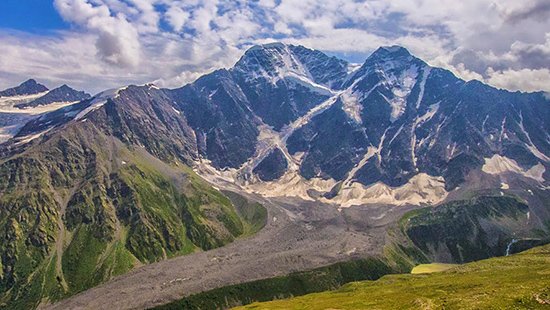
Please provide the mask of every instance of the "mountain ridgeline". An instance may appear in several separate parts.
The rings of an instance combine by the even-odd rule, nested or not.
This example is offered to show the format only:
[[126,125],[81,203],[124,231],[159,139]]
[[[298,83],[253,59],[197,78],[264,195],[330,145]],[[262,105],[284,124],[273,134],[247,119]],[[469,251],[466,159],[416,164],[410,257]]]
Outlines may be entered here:
[[[496,172],[531,172],[527,175],[536,181],[543,182],[548,178],[550,145],[549,135],[550,117],[549,101],[544,93],[524,93],[499,90],[476,81],[465,82],[446,70],[432,67],[400,47],[383,47],[374,52],[359,69],[352,71],[346,62],[302,47],[276,43],[254,47],[247,51],[232,69],[213,72],[182,88],[166,91],[174,100],[175,109],[182,111],[197,137],[197,148],[200,157],[207,159],[216,170],[233,171],[234,181],[248,184],[267,179],[282,185],[288,180],[285,176],[297,176],[306,184],[312,180],[327,180],[325,188],[315,188],[321,195],[336,202],[352,199],[367,200],[373,195],[358,196],[355,190],[370,186],[385,191],[411,184],[436,188],[436,198],[421,201],[431,204],[445,198],[445,193],[458,187],[471,171],[497,166]],[[262,161],[269,161],[270,165],[262,165]],[[430,196],[425,192],[420,191],[419,195]]]
[[33,79],[29,79],[18,86],[1,91],[0,92],[0,97],[6,97],[21,96],[37,94],[48,91],[47,87],[43,85],[38,83]]
[[[0,186],[0,308],[31,308],[78,293],[142,264],[225,245],[242,236],[248,236],[262,227],[267,211],[258,205],[245,203],[247,210],[242,210],[242,199],[216,190],[210,183],[231,184],[240,190],[267,196],[281,196],[320,201],[340,207],[368,204],[425,206],[475,196],[480,190],[504,197],[503,189],[526,200],[468,200],[464,213],[452,204],[442,212],[421,211],[414,222],[401,225],[405,237],[428,257],[462,262],[477,258],[470,251],[467,258],[453,244],[472,248],[489,246],[480,256],[497,255],[516,225],[507,225],[505,233],[485,223],[484,218],[514,218],[529,221],[529,229],[540,229],[543,235],[549,228],[548,181],[550,166],[550,102],[543,92],[525,93],[500,90],[476,81],[466,82],[444,69],[431,67],[401,47],[380,47],[358,68],[345,61],[305,47],[276,43],[251,47],[232,68],[218,70],[178,89],[161,89],[151,84],[106,91],[93,97],[65,86],[49,91],[33,80],[0,93],[0,139]],[[458,236],[445,241],[429,239],[438,233],[451,234],[448,218],[458,218],[477,231],[498,232],[498,245],[478,234]],[[490,215],[476,210],[479,205],[489,205]]]
[[[350,65],[344,61],[304,47],[276,43],[250,48],[233,68],[218,70],[178,89],[161,90],[149,85],[126,89],[123,94],[153,98],[155,110],[162,110],[180,124],[176,128],[185,131],[170,133],[187,140],[190,149],[180,155],[206,159],[216,169],[239,169],[238,178],[252,179],[262,173],[262,160],[279,161],[274,165],[278,171],[269,173],[280,177],[294,169],[305,179],[331,179],[342,193],[347,185],[358,183],[366,186],[380,182],[393,187],[402,186],[419,174],[443,178],[445,190],[456,189],[470,171],[481,168],[485,160],[497,155],[509,160],[525,171],[538,166],[531,176],[539,180],[547,178],[550,147],[548,132],[550,128],[549,101],[544,93],[524,93],[499,90],[476,81],[465,82],[446,70],[430,66],[401,47],[383,47],[374,52],[360,68],[352,71]],[[139,98],[131,98],[134,104],[140,105]],[[274,152],[276,158],[266,156]],[[158,142],[169,148],[173,146]]]

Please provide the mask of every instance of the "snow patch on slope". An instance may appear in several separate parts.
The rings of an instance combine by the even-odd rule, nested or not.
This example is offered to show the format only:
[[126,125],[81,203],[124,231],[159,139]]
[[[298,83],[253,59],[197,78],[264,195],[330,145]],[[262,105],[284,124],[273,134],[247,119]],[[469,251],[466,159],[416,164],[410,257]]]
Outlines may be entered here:
[[36,107],[18,108],[14,105],[28,103],[41,97],[48,93],[48,91],[45,92],[31,95],[4,97],[0,97],[0,144],[14,137],[26,123],[46,113],[51,112],[74,104],[77,102],[56,102],[45,105],[40,105]]
[[520,174],[526,177],[531,178],[540,182],[545,182],[543,175],[545,171],[545,167],[540,163],[534,166],[527,170],[522,169],[515,160],[496,154],[492,157],[483,159],[486,161],[482,167],[482,171],[488,174],[494,175],[498,175],[504,173],[510,172]]
[[124,88],[107,90],[100,93],[93,98],[88,107],[83,110],[77,114],[74,120],[80,120],[90,113],[100,108],[105,104],[106,104],[109,99],[115,98],[119,96],[119,92],[127,88],[125,86]]
[[323,199],[327,202],[337,203],[342,207],[350,207],[356,205],[381,204],[403,205],[410,204],[414,205],[429,204],[436,204],[442,201],[446,198],[447,194],[443,177],[430,176],[424,173],[420,173],[411,178],[409,182],[399,187],[391,187],[381,182],[366,186],[357,182],[352,183],[351,185],[343,188],[337,196],[332,199]]
[[310,79],[304,76],[296,74],[295,72],[288,72],[286,76],[282,77],[287,80],[295,83],[309,89],[311,92],[315,92],[326,96],[331,96],[335,93],[330,89],[322,85],[318,84],[314,82]]
[[39,133],[28,135],[29,136],[18,137],[15,143],[15,145],[22,145],[30,142],[40,137],[50,131],[53,128],[49,128]]
[[4,97],[0,97],[0,110],[6,110],[4,109],[14,108],[14,105],[28,103],[34,100],[47,94],[50,91],[45,91],[45,92],[29,95],[16,96]]
[[519,114],[520,118],[520,122],[518,124],[521,130],[527,138],[528,142],[525,146],[528,148],[533,155],[542,160],[548,162],[550,161],[550,157],[547,156],[538,149],[532,141],[530,136],[528,132],[525,129],[523,123],[523,118],[522,113]]
[[376,147],[370,146],[367,148],[367,152],[361,160],[348,174],[347,178],[343,181],[343,186],[349,186],[355,175],[368,161],[371,158],[378,153],[378,149]]
[[[11,119],[7,122],[2,122],[3,124],[7,123],[9,125],[6,125],[0,126],[0,143],[2,143],[10,139],[15,136],[24,125],[27,122],[31,119],[27,115],[26,117],[18,118],[17,120]],[[5,117],[5,115],[0,114],[0,117]]]
[[388,103],[392,109],[390,121],[393,122],[400,118],[405,113],[407,99],[416,83],[418,74],[418,69],[416,65],[413,65],[407,69],[401,72],[399,76],[397,76],[392,73],[392,69],[398,66],[400,64],[390,61],[385,63],[375,70],[383,78],[383,85],[392,92],[393,97],[389,98],[381,93],[383,97]]
[[343,105],[343,109],[350,119],[351,119],[360,125],[362,123],[361,114],[363,107],[359,102],[357,95],[351,91],[351,89],[346,90],[340,97]]
[[37,115],[53,111],[73,104],[79,101],[71,102],[55,102],[45,105],[41,105],[34,107],[18,108],[14,105],[27,103],[32,101],[46,94],[48,92],[25,96],[8,97],[4,97],[0,98],[0,113],[21,114],[33,115]]
[[421,116],[416,118],[413,123],[412,129],[411,140],[411,155],[414,167],[416,168],[417,165],[416,148],[417,141],[416,132],[417,127],[423,123],[429,121],[436,114],[439,109],[440,102],[438,102],[438,103],[430,105],[429,109],[428,110],[425,114]]
[[431,71],[431,67],[427,66],[426,66],[423,71],[423,74],[422,79],[420,85],[420,91],[416,104],[416,109],[419,109],[420,107],[421,102],[422,102],[425,90],[425,85],[428,77]]

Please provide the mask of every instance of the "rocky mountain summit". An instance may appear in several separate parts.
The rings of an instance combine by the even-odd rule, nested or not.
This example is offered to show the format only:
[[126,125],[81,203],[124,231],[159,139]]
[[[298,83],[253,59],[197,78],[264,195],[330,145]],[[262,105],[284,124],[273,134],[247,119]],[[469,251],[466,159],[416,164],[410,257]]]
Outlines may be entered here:
[[0,97],[9,97],[18,96],[31,95],[41,93],[48,91],[47,87],[43,85],[38,83],[33,79],[29,79],[18,86],[1,91],[0,92]]
[[57,102],[71,103],[80,101],[85,99],[89,99],[91,96],[83,91],[78,91],[66,85],[63,85],[59,87],[47,92],[45,95],[27,103],[20,103],[15,105],[15,107],[22,109],[33,107],[36,107],[42,105],[46,105]]

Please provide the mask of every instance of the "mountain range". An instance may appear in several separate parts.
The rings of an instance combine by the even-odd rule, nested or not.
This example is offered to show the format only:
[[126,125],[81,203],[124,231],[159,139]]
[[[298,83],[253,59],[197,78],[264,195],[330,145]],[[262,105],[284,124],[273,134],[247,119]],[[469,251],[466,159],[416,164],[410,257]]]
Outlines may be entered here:
[[[1,301],[7,305],[24,308],[65,298],[139,266],[179,255],[215,248],[258,231],[265,223],[265,208],[219,191],[226,188],[246,196],[314,202],[330,205],[339,210],[361,206],[376,206],[414,208],[437,205],[488,193],[520,197],[528,223],[521,230],[517,224],[487,231],[488,223],[465,216],[480,235],[496,233],[507,238],[520,231],[536,231],[545,237],[550,227],[549,183],[550,169],[550,99],[544,92],[526,93],[501,90],[474,80],[465,82],[446,69],[433,67],[400,46],[379,47],[361,66],[300,46],[275,43],[250,47],[232,68],[216,70],[178,89],[161,89],[152,84],[110,90],[92,96],[64,85],[51,91],[32,80],[0,93],[0,202],[1,269],[0,282]],[[462,260],[452,249],[439,251],[419,244],[440,242],[424,236],[426,226],[422,226],[408,236],[427,256]],[[520,214],[511,211],[505,216],[518,220]],[[437,226],[436,232],[453,233]],[[483,238],[483,245],[493,243]]]

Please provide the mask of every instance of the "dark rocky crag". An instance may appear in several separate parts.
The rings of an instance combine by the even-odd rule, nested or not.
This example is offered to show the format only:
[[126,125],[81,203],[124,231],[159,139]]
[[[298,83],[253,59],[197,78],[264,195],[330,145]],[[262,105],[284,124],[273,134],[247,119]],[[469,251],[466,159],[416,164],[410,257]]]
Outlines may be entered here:
[[48,91],[47,87],[43,85],[38,83],[33,79],[29,79],[18,86],[1,91],[0,92],[0,97],[9,97],[16,96],[31,95],[40,93]]
[[92,96],[82,91],[77,91],[66,85],[63,85],[50,91],[45,95],[30,102],[26,103],[17,104],[14,106],[22,109],[32,107],[37,107],[37,106],[50,104],[56,102],[75,102],[88,99]]

